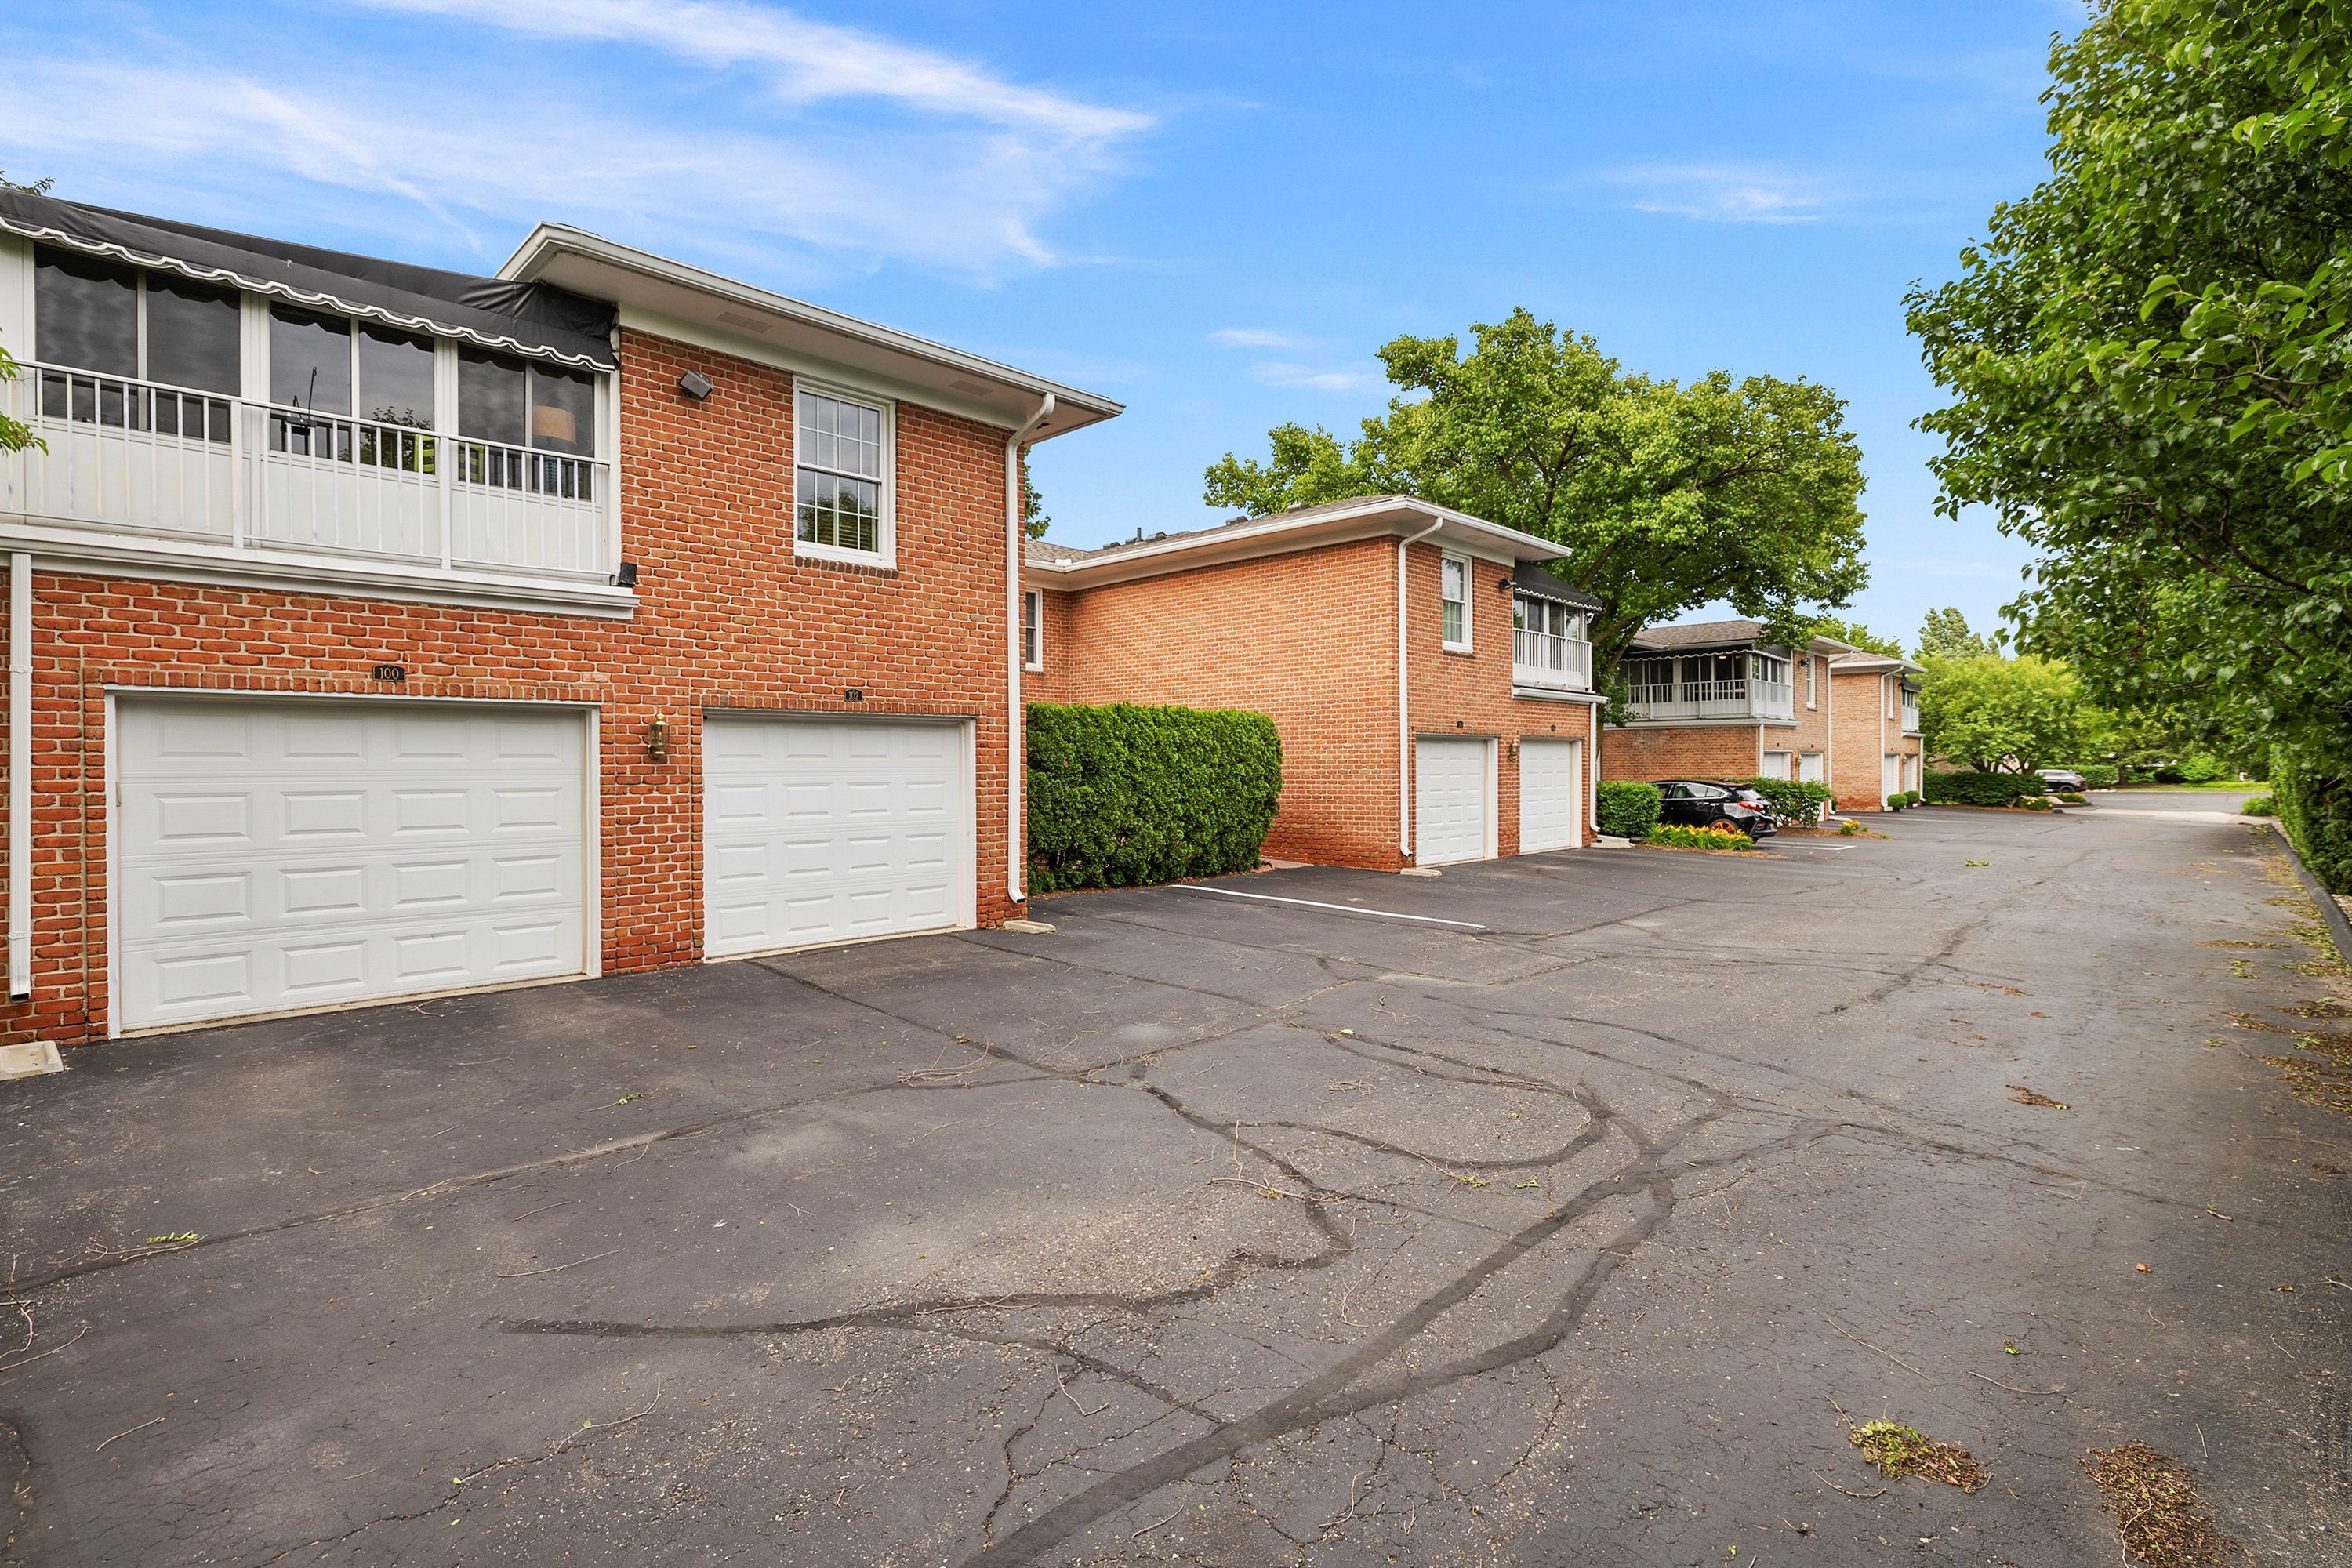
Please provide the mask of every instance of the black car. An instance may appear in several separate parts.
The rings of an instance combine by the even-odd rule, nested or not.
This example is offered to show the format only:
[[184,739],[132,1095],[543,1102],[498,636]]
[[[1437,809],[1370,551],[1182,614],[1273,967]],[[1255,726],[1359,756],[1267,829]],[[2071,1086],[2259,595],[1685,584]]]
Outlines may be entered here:
[[1721,824],[1744,832],[1752,841],[1777,832],[1768,807],[1755,791],[1714,781],[1679,779],[1656,781],[1662,797],[1661,816],[1665,823],[1699,826]]

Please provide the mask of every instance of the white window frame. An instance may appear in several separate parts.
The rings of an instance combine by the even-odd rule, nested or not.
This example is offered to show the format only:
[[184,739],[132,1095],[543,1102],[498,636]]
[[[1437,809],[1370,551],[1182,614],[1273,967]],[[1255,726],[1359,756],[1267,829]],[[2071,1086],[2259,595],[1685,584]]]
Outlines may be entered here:
[[1817,678],[1819,659],[1809,654],[1805,660],[1807,679],[1806,683],[1806,707],[1810,710],[1817,707]]
[[1885,717],[1891,719],[1898,718],[1900,710],[1899,681],[1893,678],[1882,677],[1882,686],[1886,695]]
[[1029,672],[1041,672],[1045,668],[1043,590],[1025,588],[1023,592],[1023,669]]
[[[1439,577],[1441,647],[1447,651],[1469,652],[1474,648],[1472,591],[1473,574],[1471,559],[1466,556],[1441,553]],[[1447,638],[1444,631],[1444,612],[1446,605],[1459,603],[1461,609],[1461,634],[1458,639]],[[1461,582],[1461,596],[1458,601],[1446,598],[1445,584],[1446,571],[1449,566],[1458,569]]]
[[[896,569],[895,506],[896,480],[896,400],[856,387],[796,374],[793,379],[792,458],[786,500],[787,536],[795,556],[891,569]],[[799,397],[803,391],[875,410],[880,415],[881,459],[877,514],[877,549],[872,552],[801,540],[798,533],[798,474],[802,467]],[[813,465],[805,465],[819,472],[834,472]]]

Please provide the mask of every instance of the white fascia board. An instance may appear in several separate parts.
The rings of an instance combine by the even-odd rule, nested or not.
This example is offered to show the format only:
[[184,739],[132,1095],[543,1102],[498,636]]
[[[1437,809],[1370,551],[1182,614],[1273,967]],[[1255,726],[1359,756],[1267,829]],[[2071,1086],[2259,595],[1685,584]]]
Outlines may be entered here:
[[1568,703],[1594,707],[1607,704],[1609,698],[1601,693],[1564,691],[1536,688],[1513,687],[1511,694],[1513,700],[1530,700],[1559,703]]
[[267,551],[228,552],[143,536],[101,534],[0,519],[0,552],[19,551],[30,553],[37,573],[71,573],[329,597],[345,596],[625,620],[635,616],[639,601],[636,592],[595,581],[501,577],[479,573]]
[[541,280],[654,315],[677,316],[699,303],[714,307],[715,326],[738,325],[749,340],[772,347],[784,341],[824,364],[925,388],[915,400],[935,406],[947,386],[929,387],[922,370],[972,382],[970,395],[990,412],[971,416],[1007,429],[1019,427],[1047,392],[1056,398],[1055,416],[1034,434],[1039,440],[1118,416],[1124,406],[1114,400],[907,333],[829,310],[565,226],[541,223],[499,270],[501,279]]
[[[1380,497],[1359,505],[1318,510],[1304,517],[1283,514],[1186,537],[1114,548],[1110,553],[1075,561],[1030,561],[1028,568],[1076,589],[1368,538],[1415,536],[1448,551],[1503,563],[1558,558],[1561,549],[1557,543],[1428,503]],[[1436,531],[1423,532],[1434,521]]]

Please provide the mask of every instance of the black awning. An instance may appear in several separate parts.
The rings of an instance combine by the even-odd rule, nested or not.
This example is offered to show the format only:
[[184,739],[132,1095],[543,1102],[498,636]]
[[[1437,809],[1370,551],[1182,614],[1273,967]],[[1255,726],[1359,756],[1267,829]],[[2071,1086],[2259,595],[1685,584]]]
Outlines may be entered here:
[[63,247],[173,271],[478,343],[607,369],[616,363],[609,338],[616,317],[613,307],[545,284],[483,278],[96,207],[15,190],[0,189],[0,229]]
[[1522,561],[1516,564],[1511,577],[1515,591],[1532,596],[1555,601],[1586,613],[1600,613],[1604,607],[1601,601],[1584,591],[1575,587],[1533,563]]

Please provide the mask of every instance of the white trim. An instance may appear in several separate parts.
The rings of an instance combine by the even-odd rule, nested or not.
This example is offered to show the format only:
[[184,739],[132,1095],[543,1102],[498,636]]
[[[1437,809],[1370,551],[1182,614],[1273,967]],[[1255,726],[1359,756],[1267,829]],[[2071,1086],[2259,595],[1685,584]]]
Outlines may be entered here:
[[[1470,556],[1441,549],[1439,563],[1439,604],[1440,644],[1443,650],[1450,652],[1475,652],[1475,630],[1472,603],[1474,596],[1474,576]],[[1461,583],[1461,627],[1458,638],[1447,638],[1444,632],[1444,612],[1445,605],[1458,602],[1445,596],[1445,575],[1448,565],[1458,567]]]
[[1514,700],[1560,702],[1593,707],[1605,704],[1609,700],[1605,693],[1580,692],[1514,686],[1510,694]]
[[[594,297],[612,300],[625,310],[646,309],[620,300],[616,272],[707,300],[740,305],[789,326],[814,331],[852,350],[880,353],[988,381],[1025,395],[1023,401],[1048,395],[1080,418],[1062,427],[1070,430],[1124,412],[1115,401],[907,333],[836,312],[566,226],[541,223],[495,274],[502,279],[548,279]],[[571,281],[554,275],[571,257],[602,277]],[[1029,437],[1033,441],[1063,432],[1041,428]],[[1003,428],[1003,414],[995,412],[986,421]]]
[[[896,570],[896,426],[897,401],[814,376],[794,375],[793,387],[792,496],[788,509],[792,551],[793,555]],[[879,492],[877,523],[877,550],[871,552],[802,540],[798,532],[797,477],[803,466],[801,457],[800,396],[803,392],[878,413],[881,441]],[[812,471],[863,479],[811,464]]]
[[[106,984],[105,1037],[109,1039],[181,1032],[257,1019],[309,1016],[445,996],[517,989],[599,977],[602,973],[602,910],[601,711],[599,703],[564,700],[535,700],[435,696],[413,697],[385,692],[280,691],[233,687],[184,687],[109,682],[102,689],[101,829],[105,835]],[[480,707],[582,713],[583,758],[589,789],[583,799],[583,969],[581,973],[349,1001],[315,1006],[123,1029],[120,1022],[122,899],[117,896],[120,888],[119,775],[119,698],[140,700],[169,698],[205,700],[261,700],[334,704],[391,704],[406,702],[433,707]]]
[[33,899],[32,765],[35,753],[32,732],[32,704],[34,587],[30,556],[20,552],[9,557],[9,603],[7,800],[9,825],[7,847],[7,989],[10,1000],[25,1000],[31,995]]
[[479,573],[247,547],[233,551],[161,538],[47,525],[13,514],[0,518],[0,550],[31,552],[36,572],[77,573],[329,596],[348,596],[621,619],[634,616],[639,602],[637,593],[593,579],[499,577]]
[[1805,707],[1811,710],[1817,707],[1817,677],[1820,660],[1809,651],[1805,658],[1806,689]]
[[[1042,672],[1045,668],[1045,613],[1042,590],[1024,587],[1021,591],[1022,602],[1023,670],[1030,672]],[[1029,635],[1033,627],[1035,635],[1034,650],[1029,645]]]
[[1400,539],[1397,545],[1396,592],[1396,689],[1398,740],[1396,793],[1399,815],[1400,856],[1410,861],[1413,857],[1417,835],[1413,811],[1413,793],[1418,784],[1413,752],[1414,738],[1410,720],[1409,554],[1413,542],[1437,533],[1444,521],[1440,517],[1420,531]]

